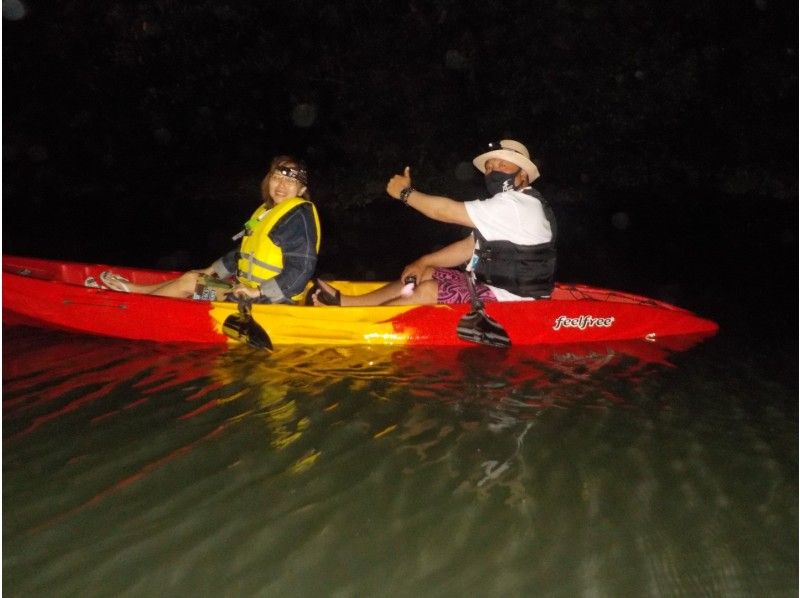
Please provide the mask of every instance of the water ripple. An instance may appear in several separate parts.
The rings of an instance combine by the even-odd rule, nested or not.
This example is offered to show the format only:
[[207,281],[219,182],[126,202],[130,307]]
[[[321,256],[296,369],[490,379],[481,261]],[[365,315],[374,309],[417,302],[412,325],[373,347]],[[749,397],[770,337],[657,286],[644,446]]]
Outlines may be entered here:
[[268,356],[245,347],[229,350],[160,346],[75,336],[5,333],[3,383],[4,590],[10,595],[387,595],[782,595],[796,590],[797,424],[774,398],[776,387],[744,367],[732,372],[719,366],[721,358],[684,360],[680,368],[611,346],[524,351],[303,347],[281,349]]

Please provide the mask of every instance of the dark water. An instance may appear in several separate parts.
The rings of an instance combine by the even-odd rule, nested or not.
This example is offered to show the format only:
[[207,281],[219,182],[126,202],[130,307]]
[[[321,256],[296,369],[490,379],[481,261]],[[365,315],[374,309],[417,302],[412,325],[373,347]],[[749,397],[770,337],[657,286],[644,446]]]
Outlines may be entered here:
[[153,345],[5,328],[3,364],[3,591],[10,596],[792,596],[798,591],[797,508],[797,408],[792,376],[779,376],[751,353],[736,351],[724,333],[664,362],[650,352],[634,357],[607,346],[550,352],[476,350],[448,351],[312,348],[279,350],[267,358],[246,348],[227,351]]

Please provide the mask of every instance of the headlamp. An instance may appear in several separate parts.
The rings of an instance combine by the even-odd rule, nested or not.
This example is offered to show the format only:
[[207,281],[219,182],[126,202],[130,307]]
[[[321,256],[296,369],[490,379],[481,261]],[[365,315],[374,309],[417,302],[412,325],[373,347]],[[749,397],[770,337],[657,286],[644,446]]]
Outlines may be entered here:
[[275,169],[275,172],[284,176],[295,179],[303,185],[307,185],[308,179],[308,174],[306,169],[301,167],[284,166],[280,166]]

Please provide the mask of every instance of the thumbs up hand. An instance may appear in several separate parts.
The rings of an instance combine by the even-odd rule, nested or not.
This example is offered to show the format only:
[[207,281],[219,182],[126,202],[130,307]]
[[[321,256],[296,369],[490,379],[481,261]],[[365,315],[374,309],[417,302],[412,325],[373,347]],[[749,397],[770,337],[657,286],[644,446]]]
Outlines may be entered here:
[[411,174],[410,167],[406,165],[403,174],[397,174],[392,177],[387,184],[386,190],[389,195],[395,199],[399,199],[401,191],[406,188],[411,186]]

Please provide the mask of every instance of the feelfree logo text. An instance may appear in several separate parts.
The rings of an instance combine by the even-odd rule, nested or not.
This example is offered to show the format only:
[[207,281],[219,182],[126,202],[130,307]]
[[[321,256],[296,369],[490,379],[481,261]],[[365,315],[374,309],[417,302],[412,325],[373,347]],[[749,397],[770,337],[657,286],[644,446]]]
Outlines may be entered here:
[[557,331],[563,328],[576,328],[580,330],[584,330],[588,328],[596,327],[611,328],[616,318],[612,317],[595,317],[591,315],[582,315],[575,317],[569,317],[562,315],[556,318],[553,326],[553,330]]

